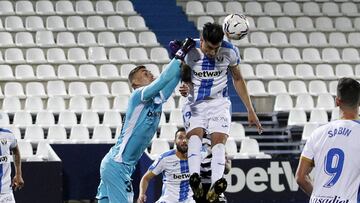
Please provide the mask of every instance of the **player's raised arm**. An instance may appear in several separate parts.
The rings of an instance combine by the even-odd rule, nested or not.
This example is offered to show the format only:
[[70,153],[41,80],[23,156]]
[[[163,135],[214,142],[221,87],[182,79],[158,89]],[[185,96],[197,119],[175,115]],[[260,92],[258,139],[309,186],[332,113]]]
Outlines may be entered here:
[[12,149],[14,160],[15,171],[15,175],[13,179],[12,186],[13,186],[15,191],[18,189],[21,189],[24,185],[24,181],[22,177],[21,161],[20,152],[18,146],[16,146],[16,147]]
[[171,82],[170,88],[166,88],[166,90],[164,90],[164,97],[168,96],[168,92],[172,92],[180,80],[181,66],[181,60],[183,60],[188,51],[194,47],[195,43],[191,38],[187,38],[180,49],[179,49],[175,55],[174,59],[169,63],[165,69],[156,80],[149,85],[144,88],[142,95],[142,100],[147,100],[153,97],[157,94],[163,89]]
[[233,79],[233,83],[236,91],[245,105],[247,109],[248,113],[248,121],[250,125],[255,124],[258,130],[259,134],[261,134],[263,129],[256,114],[250,99],[250,97],[248,93],[245,81],[243,78],[239,69],[239,65],[234,65],[236,66],[230,66],[229,69],[231,73]]

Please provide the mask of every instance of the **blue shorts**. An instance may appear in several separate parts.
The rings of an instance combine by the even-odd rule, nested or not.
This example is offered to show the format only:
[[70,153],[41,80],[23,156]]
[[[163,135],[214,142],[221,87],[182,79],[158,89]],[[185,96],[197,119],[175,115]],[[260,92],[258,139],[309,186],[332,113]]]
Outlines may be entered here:
[[101,179],[96,197],[99,201],[104,200],[104,202],[115,203],[123,203],[127,202],[132,203],[134,195],[132,187],[131,176],[134,170],[135,166],[131,166],[121,163],[116,162],[112,159],[108,153],[103,159],[101,163],[100,170],[100,177]]

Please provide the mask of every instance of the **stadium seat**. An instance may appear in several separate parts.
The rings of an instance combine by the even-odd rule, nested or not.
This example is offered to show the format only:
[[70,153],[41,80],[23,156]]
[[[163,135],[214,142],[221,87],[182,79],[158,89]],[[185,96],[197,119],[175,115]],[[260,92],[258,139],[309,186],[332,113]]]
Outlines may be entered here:
[[67,96],[66,89],[65,90],[65,85],[64,81],[59,80],[56,80],[52,81],[48,81],[46,89],[47,89],[47,93],[49,97],[58,96],[64,97]]
[[310,111],[314,109],[314,101],[311,95],[309,94],[299,94],[301,95],[297,95],[296,100],[295,109],[298,109],[306,111]]
[[244,139],[243,141],[242,139],[240,150],[239,152],[241,157],[238,158],[271,158],[271,156],[262,152],[260,152],[259,147],[259,145],[256,139]]
[[284,82],[280,80],[271,80],[270,82],[269,80],[268,87],[268,92],[270,95],[287,94],[287,91],[286,86]]
[[76,113],[80,113],[85,111],[88,110],[88,105],[86,100],[84,96],[72,96],[69,101],[69,105],[68,110],[72,111]]
[[79,69],[79,77],[80,79],[89,80],[96,80],[98,77],[97,69],[94,65],[90,64],[84,64],[80,65],[78,69]]
[[48,134],[47,139],[50,143],[66,143],[67,141],[67,136],[66,131],[64,127],[59,125],[54,125],[56,126],[50,126],[48,130]]
[[304,50],[303,48],[302,54],[302,58],[304,62],[313,63],[320,63],[322,62],[319,51],[315,48],[305,48]]
[[109,88],[108,87],[106,83],[107,82],[92,82],[90,85],[90,95],[93,96],[103,95],[104,96],[110,96]]
[[113,111],[105,111],[103,117],[103,119],[102,124],[109,127],[114,128],[118,126],[121,126],[122,122],[122,118],[119,112]]
[[334,73],[333,68],[328,64],[320,64],[318,65],[317,65],[315,69],[316,75],[318,79],[331,80],[336,79],[336,77]]
[[116,4],[116,13],[120,14],[121,15],[132,15],[136,14],[136,10],[135,12],[133,5],[131,1],[117,1]]
[[331,114],[331,121],[338,120],[340,117],[340,111],[339,107],[335,107],[337,108],[332,109]]
[[5,97],[14,97],[25,98],[25,96],[23,88],[21,84],[17,82],[7,82],[5,85],[4,89],[4,93]]
[[330,81],[329,84],[329,93],[334,96],[338,95],[337,94],[337,88],[338,82],[337,80],[335,81]]
[[22,110],[20,101],[18,97],[6,97],[3,99],[2,110],[2,111],[10,113],[12,113]]
[[304,110],[294,109],[289,111],[289,116],[287,124],[289,126],[302,126],[306,124],[307,122],[306,114]]
[[329,46],[328,42],[327,41],[325,34],[322,32],[311,32],[309,35],[309,42],[310,44],[315,46],[318,47],[322,47]]
[[242,75],[245,79],[255,79],[257,78],[254,73],[254,70],[252,66],[248,64],[243,64],[240,66],[240,70]]
[[13,124],[14,125],[21,128],[25,128],[32,125],[32,118],[30,113],[25,111],[18,111],[14,113]]
[[350,18],[346,17],[337,17],[335,20],[335,29],[339,31],[355,31],[355,30],[353,26]]
[[115,35],[111,32],[100,32],[98,35],[98,40],[97,40],[99,45],[102,46],[109,47],[113,46],[117,46],[119,44],[117,44]]
[[129,30],[136,31],[141,31],[148,30],[148,27],[146,26],[144,18],[141,16],[130,16],[129,18],[128,16],[127,22],[127,26]]
[[350,77],[352,78],[354,77],[354,73],[352,67],[348,64],[340,64],[336,65],[335,69],[335,73],[338,78],[346,77]]
[[325,31],[330,32],[328,31],[333,31],[335,30],[333,25],[333,21],[328,17],[319,17],[315,19],[315,26],[318,31]]
[[275,26],[275,24],[273,18],[266,16],[262,16],[257,19],[257,28],[258,30],[271,31],[275,31],[277,30]]
[[303,47],[309,46],[309,44],[306,36],[305,33],[301,32],[294,32],[290,33],[290,35],[289,39],[290,43],[292,46]]
[[293,102],[290,95],[288,94],[277,94],[275,98],[274,111],[291,111],[289,110],[293,109]]
[[54,67],[51,65],[44,64],[42,65],[38,65],[36,68],[36,76],[38,80],[52,80],[57,79],[57,77],[55,73]]
[[215,21],[213,17],[211,16],[201,16],[197,18],[196,26],[197,30],[201,31],[202,29],[203,31],[203,26],[207,23],[209,22],[214,23]]
[[282,58],[281,57],[279,49],[271,47],[272,48],[267,48],[263,49],[263,60],[268,63],[279,63],[283,62]]
[[90,141],[89,135],[89,131],[87,127],[83,126],[73,126],[71,129],[70,133],[69,140],[75,143],[89,143]]
[[65,24],[63,18],[60,16],[49,16],[48,18],[47,16],[46,23],[46,29],[52,31],[66,31],[67,27],[66,29]]
[[303,7],[303,13],[306,15],[311,16],[315,16],[322,15],[320,9],[319,4],[315,2],[304,2]]
[[283,60],[288,63],[298,63],[302,62],[302,60],[298,49],[296,48],[285,48],[282,53],[283,57]]
[[96,12],[97,14],[104,15],[115,14],[115,10],[114,9],[111,1],[96,1],[96,6],[95,4]]
[[169,57],[168,52],[165,48],[161,47],[154,47],[156,48],[152,48],[150,52],[150,59],[152,62],[159,63],[166,63],[170,62],[170,61]]
[[353,48],[344,48],[342,52],[342,60],[347,63],[359,63],[360,61],[359,53],[357,49]]
[[120,74],[122,78],[126,78],[127,80],[129,73],[137,66],[134,64],[123,64],[122,66],[121,64],[120,70]]
[[7,18],[6,16],[5,23],[5,30],[12,31],[24,31],[25,29],[24,25],[21,18],[18,16],[8,16]]
[[36,97],[45,98],[47,97],[47,93],[46,95],[45,90],[43,84],[40,82],[28,82],[26,85],[25,90],[26,88],[26,93],[27,97]]
[[159,138],[164,139],[165,139],[169,142],[173,142],[175,138],[175,133],[178,129],[176,125],[170,123],[166,123],[166,124],[161,125],[160,131],[160,135]]
[[36,118],[35,125],[45,128],[49,128],[50,126],[54,126],[55,124],[55,119],[53,113],[49,111],[42,111],[37,113]]
[[94,33],[90,32],[81,32],[78,34],[77,41],[78,45],[81,46],[87,47],[92,46],[97,46],[96,38],[95,37]]
[[284,47],[289,46],[288,40],[286,35],[284,34],[286,33],[280,32],[272,32],[270,35],[270,45],[272,45],[276,47]]
[[207,15],[216,16],[221,16],[227,14],[224,11],[223,4],[221,2],[215,1],[211,1],[206,3],[206,11]]
[[111,143],[115,140],[112,139],[111,129],[109,127],[105,126],[95,126],[93,132],[91,141],[97,143]]
[[288,17],[289,16],[285,16],[283,17],[279,17],[277,20],[277,28],[282,31],[296,30],[295,29],[294,20],[293,22],[292,18]]
[[184,125],[183,115],[181,109],[172,109],[170,113],[169,123],[177,126],[180,127]]
[[34,8],[32,4],[32,2],[28,1],[16,1],[15,8],[15,10],[16,14],[21,15],[34,15],[35,13]]
[[247,86],[249,93],[250,96],[268,96],[268,94],[265,89],[263,82],[259,80],[252,80],[247,82]]
[[91,111],[84,111],[86,112],[82,112],[80,122],[81,125],[88,127],[93,127],[99,125],[100,122],[99,119],[98,113]]
[[298,78],[295,75],[293,67],[289,64],[278,64],[276,67],[276,77],[277,77],[283,80],[292,80]]
[[338,50],[335,48],[324,48],[322,51],[322,60],[328,63],[337,63],[342,62],[342,61],[339,54]]
[[129,63],[130,61],[128,57],[127,53],[125,49],[121,47],[117,47],[115,48],[111,48],[109,51],[109,61],[112,63]]
[[160,45],[158,41],[157,42],[156,34],[155,36],[154,32],[148,31],[144,31],[139,33],[139,43],[141,46],[148,47],[158,46]]
[[283,14],[282,9],[279,3],[277,2],[265,2],[264,7],[264,13],[271,16],[279,16],[284,15],[284,12]]
[[56,113],[63,111],[65,111],[65,102],[63,97],[55,96],[48,98],[47,103],[47,109],[45,110]]
[[227,158],[232,159],[236,159],[238,154],[239,154],[238,152],[237,145],[234,138],[232,137],[228,137],[225,144],[226,154],[227,152]]
[[156,79],[160,74],[160,71],[158,66],[155,64],[144,64],[147,69],[148,70],[153,74]]
[[319,94],[324,94],[328,93],[326,86],[326,83],[324,81],[318,80],[313,80],[309,82],[309,93],[314,96],[321,95]]
[[106,30],[106,28],[104,20],[101,16],[90,16],[88,17],[87,18],[87,24],[86,22],[87,28],[88,30],[97,31]]
[[246,62],[256,62],[258,63],[263,61],[261,53],[259,49],[257,48],[251,47],[249,48],[245,48],[244,53],[243,60]]
[[91,1],[85,0],[79,0],[81,1],[76,1],[75,9],[77,14],[82,15],[90,15],[95,13],[93,5]]
[[10,49],[6,49],[5,54],[5,62],[9,63],[10,64],[15,64],[24,63],[25,61],[23,53],[19,48],[8,48]]
[[67,16],[66,23],[66,28],[71,31],[81,31],[86,30],[85,24],[83,18],[79,16],[69,16],[68,18]]
[[9,47],[14,46],[14,42],[11,34],[9,33],[11,32],[0,32],[0,46],[3,47]]
[[231,125],[230,129],[229,138],[231,137],[232,138],[237,142],[241,142],[244,139],[248,139],[248,137],[245,137],[245,131],[244,127],[241,123],[237,122],[232,122]]
[[111,84],[111,95],[115,96],[122,95],[129,95],[131,94],[130,90],[129,85],[127,82],[121,81],[116,81]]
[[109,62],[106,55],[106,51],[104,47],[89,47],[88,52],[88,56],[89,62],[96,64],[105,63]]
[[158,138],[160,139],[153,139],[152,141],[150,155],[152,159],[154,159],[161,155],[163,153],[170,150],[170,147],[168,141],[166,139],[162,139]]
[[55,13],[53,3],[52,5],[51,1],[37,1],[35,6],[36,10],[36,13],[40,15],[54,15]]
[[80,96],[89,97],[89,95],[87,87],[85,83],[81,82],[70,82],[68,88],[68,92],[69,96]]
[[335,102],[333,96],[330,94],[322,94],[318,96],[317,101],[316,108],[320,109],[324,109],[328,111],[333,110],[331,109],[335,108]]
[[15,37],[15,45],[19,47],[28,47],[35,46],[35,43],[31,33],[29,32],[16,32]]
[[290,95],[308,94],[306,93],[308,93],[306,86],[306,85],[303,81],[297,80],[293,80],[289,82],[288,87],[288,91]]
[[301,31],[311,31],[315,30],[313,22],[311,18],[307,16],[302,16],[304,17],[300,17],[296,18],[295,24],[297,29]]
[[46,61],[44,53],[42,49],[38,48],[29,48],[31,49],[27,49],[26,54],[26,62],[32,64],[46,63],[48,61]]
[[271,65],[269,64],[259,64],[257,65],[256,66],[256,70],[255,68],[256,75],[259,79],[266,80],[276,79],[276,77],[274,73],[274,71]]
[[260,3],[258,2],[246,2],[244,7],[245,9],[245,13],[248,15],[252,16],[263,15],[263,11]]
[[48,31],[42,30],[41,31],[37,31],[35,37],[36,41],[36,45],[40,46],[41,47],[51,47],[55,46],[54,36],[53,35],[52,31]]
[[358,80],[360,77],[360,65],[356,65],[355,68],[355,76]]
[[356,47],[360,46],[360,33],[356,33],[357,32],[353,33],[349,33],[348,36],[348,43],[349,45],[358,46]]
[[127,25],[126,27],[125,22],[122,16],[109,16],[107,19],[107,28],[110,30],[114,31],[118,31],[127,30]]
[[0,65],[0,80],[8,80],[6,81],[14,80],[15,78],[12,70],[10,66],[8,65]]
[[341,4],[341,13],[346,15],[349,16],[358,16],[359,12],[358,14],[358,9],[355,3],[353,2],[344,2],[342,3]]
[[34,80],[35,78],[35,74],[34,74],[32,66],[28,65],[17,65],[15,68],[15,78],[18,80]]
[[0,119],[1,117],[0,121],[0,125],[4,128],[6,128],[10,126],[10,120],[9,116],[7,112],[1,112],[0,115]]
[[7,126],[6,128],[10,130],[18,141],[22,140],[21,139],[21,133],[20,128],[17,127],[12,125],[13,126]]
[[77,125],[77,121],[76,114],[74,112],[68,111],[63,111],[59,113],[58,121],[57,124],[66,128],[70,128]]
[[60,0],[56,2],[55,7],[56,13],[60,15],[71,15],[75,14],[74,8],[73,7],[72,2],[63,0]]
[[205,15],[205,11],[203,5],[200,1],[189,1],[187,2],[186,3],[186,10],[185,8],[186,15],[190,16],[194,16]]
[[81,48],[71,48],[68,50],[68,54],[67,57],[69,62],[72,63],[87,63],[88,61],[86,57],[85,51]]
[[322,109],[313,109],[310,114],[310,116],[309,123],[313,123],[324,124],[328,123],[328,116],[326,111]]
[[56,43],[57,45],[63,47],[72,47],[77,45],[75,39],[74,34],[71,32],[60,32],[57,34]]
[[342,14],[339,12],[339,8],[337,3],[333,2],[324,2],[322,5],[322,11],[323,15],[330,16],[337,16]]
[[140,47],[135,47],[137,48],[131,48],[129,51],[129,58],[131,62],[138,63],[147,63],[151,61],[149,59],[147,53],[145,49]]
[[315,129],[319,127],[319,124],[317,123],[306,123],[304,126],[302,134],[302,140],[305,141],[309,138]]
[[299,3],[295,2],[284,2],[283,7],[283,11],[286,16],[302,16],[303,14],[300,7]]
[[79,79],[78,74],[77,76],[76,70],[74,66],[69,64],[62,64],[58,66],[57,74],[59,79],[66,80],[75,80]]
[[106,111],[110,109],[110,105],[109,101],[107,97],[102,95],[97,95],[93,97],[91,103],[91,110],[94,111],[98,112],[102,112]]
[[299,79],[308,80],[316,79],[316,75],[315,77],[314,72],[312,66],[308,64],[299,64],[297,65],[296,66],[296,75]]
[[119,45],[126,46],[124,47],[129,47],[138,46],[138,44],[135,33],[134,32],[130,32],[126,31],[127,32],[120,32],[118,37]]
[[123,96],[117,96],[114,98],[113,107],[112,109],[120,112],[121,113],[125,113],[125,110],[126,112],[128,106],[129,96],[121,95]]
[[45,29],[43,21],[41,17],[37,16],[28,16],[27,18],[26,16],[25,23],[25,29],[29,31],[36,31],[43,30]]
[[64,49],[58,48],[50,48],[49,50],[48,48],[47,55],[47,61],[50,63],[56,64],[67,63],[67,58],[66,60],[65,54],[63,50]]
[[340,32],[333,32],[329,34],[329,45],[337,47],[341,47],[348,46],[345,34]]
[[225,12],[229,14],[234,13],[243,13],[243,8],[240,2],[232,1],[228,1],[230,2],[224,2],[225,4]]
[[33,125],[35,126],[30,126],[26,127],[24,136],[24,140],[34,143],[37,143],[44,140],[44,132],[42,127]]
[[22,141],[18,141],[17,144],[21,155],[21,159],[23,160],[27,160],[26,159],[31,157],[34,156],[33,151],[33,149],[31,143],[28,141],[20,140]]

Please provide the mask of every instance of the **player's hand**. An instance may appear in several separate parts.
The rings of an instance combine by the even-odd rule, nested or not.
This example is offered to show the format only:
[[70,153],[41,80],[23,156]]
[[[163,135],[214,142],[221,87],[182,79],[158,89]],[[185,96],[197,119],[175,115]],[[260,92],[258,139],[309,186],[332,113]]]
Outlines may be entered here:
[[15,175],[12,181],[12,185],[11,185],[14,189],[15,192],[17,189],[21,189],[24,185],[24,181],[22,177],[23,176]]
[[249,126],[252,126],[253,124],[255,125],[257,129],[259,134],[262,134],[263,130],[263,129],[259,120],[256,114],[253,110],[252,110],[248,112],[248,118]]
[[140,194],[138,199],[137,202],[138,203],[145,203],[147,198],[145,194]]
[[190,89],[189,86],[185,83],[181,83],[183,84],[179,87],[179,91],[182,96],[187,97],[189,93]]

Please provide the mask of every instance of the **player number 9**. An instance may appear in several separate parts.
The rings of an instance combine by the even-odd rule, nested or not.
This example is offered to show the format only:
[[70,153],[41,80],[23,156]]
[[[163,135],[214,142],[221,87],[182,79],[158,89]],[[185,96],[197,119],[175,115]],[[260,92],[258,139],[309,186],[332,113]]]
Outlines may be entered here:
[[338,148],[333,148],[329,150],[325,158],[325,164],[324,169],[326,173],[330,176],[332,176],[328,182],[323,186],[325,187],[331,187],[336,184],[336,183],[339,179],[341,175],[344,163],[344,160],[345,156],[343,150],[342,150]]

